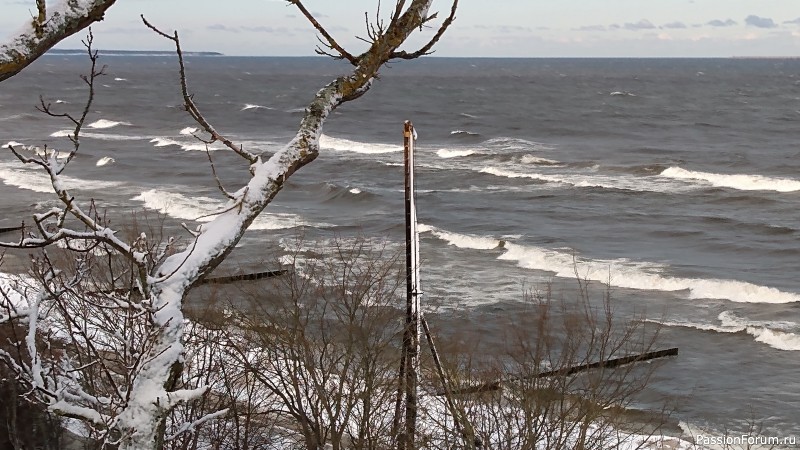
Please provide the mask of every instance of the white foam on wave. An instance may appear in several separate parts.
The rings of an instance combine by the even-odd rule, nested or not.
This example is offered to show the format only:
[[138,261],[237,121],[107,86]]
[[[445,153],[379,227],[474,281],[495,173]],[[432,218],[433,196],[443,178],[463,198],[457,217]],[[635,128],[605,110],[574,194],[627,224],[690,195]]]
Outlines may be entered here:
[[197,132],[198,132],[198,128],[194,127],[186,127],[181,130],[180,130],[179,134],[184,135],[188,135],[190,136]]
[[96,166],[101,167],[115,162],[114,158],[113,158],[107,156],[99,158],[97,162],[96,161]]
[[364,154],[379,154],[401,152],[403,151],[403,146],[383,144],[359,142],[341,138],[336,138],[323,134],[320,138],[320,145],[323,149],[352,152]]
[[180,144],[180,147],[185,151],[207,151],[205,150],[213,151],[220,150],[221,147],[211,145],[200,142],[196,143],[188,144]]
[[652,177],[622,176],[611,176],[599,174],[582,174],[578,173],[566,174],[546,174],[535,172],[521,173],[495,167],[483,167],[479,172],[507,178],[525,178],[583,188],[597,188],[616,189],[634,191],[655,192],[672,193],[685,191],[691,188],[673,181]]
[[472,136],[478,136],[481,134],[464,130],[454,130],[450,132],[451,135],[455,135]]
[[753,337],[755,341],[762,343],[779,350],[790,351],[800,351],[800,335],[787,330],[799,328],[800,324],[793,322],[771,321],[753,321],[742,318],[729,311],[724,311],[717,316],[721,324],[690,322],[692,321],[670,321],[648,320],[665,326],[690,328],[721,333],[737,333],[744,332]]
[[362,193],[362,190],[358,188],[352,188],[348,190],[351,194],[355,194],[356,195]]
[[216,199],[202,196],[188,197],[178,193],[172,193],[154,189],[143,192],[131,200],[143,201],[147,208],[156,210],[161,213],[179,219],[203,222],[213,220],[211,216],[220,213],[224,208],[224,204]]
[[500,240],[488,237],[453,233],[431,226],[424,224],[418,224],[418,230],[421,234],[428,232],[437,237],[448,242],[450,244],[460,248],[484,250],[498,248],[500,245]]
[[[137,136],[102,133],[97,133],[82,131],[81,130],[80,137],[90,138],[102,140],[117,141],[140,140],[149,139],[145,136]],[[49,135],[52,137],[68,137],[74,135],[74,130],[60,130]]]
[[[36,170],[31,170],[20,168],[19,164],[0,163],[0,177],[4,184],[36,192],[47,193],[53,193],[53,188],[49,178],[44,171]],[[65,188],[72,190],[101,190],[108,189],[120,186],[121,182],[90,180],[81,179],[60,175],[59,178]]]
[[263,109],[272,110],[273,108],[261,105],[253,104],[245,104],[245,106],[240,110],[243,111],[254,109]]
[[6,148],[11,147],[18,147],[23,146],[25,145],[21,143],[13,140],[8,142],[2,147]]
[[115,127],[121,125],[131,125],[130,123],[117,121],[113,121],[105,119],[100,119],[87,125],[87,127],[95,129],[105,129]]
[[763,343],[780,350],[793,351],[800,351],[800,336],[786,330],[793,329],[797,329],[799,324],[793,322],[769,321],[750,321],[739,317],[729,311],[725,311],[720,314],[718,318],[721,322],[723,327],[730,328],[738,328],[745,331],[750,335],[754,337],[755,341]]
[[[503,246],[504,252],[498,259],[516,262],[518,266],[528,269],[551,272],[560,277],[574,278],[577,272],[581,279],[608,283],[612,286],[624,288],[673,292],[686,291],[690,299],[721,299],[745,303],[787,303],[800,302],[800,294],[782,291],[774,288],[736,280],[683,278],[665,275],[669,267],[659,263],[633,261],[626,259],[586,259],[573,252],[528,246],[505,242]],[[489,237],[473,236],[449,232],[429,226],[420,227],[420,232],[428,232],[456,247],[484,250],[500,247],[500,241]]]
[[553,150],[554,146],[543,143],[524,139],[508,137],[498,137],[487,140],[484,144],[491,147],[498,147],[507,150],[525,150],[534,149]]
[[[209,222],[227,209],[226,203],[213,198],[202,196],[187,196],[179,193],[175,193],[154,189],[143,192],[131,200],[142,201],[145,207],[177,219],[201,222]],[[249,229],[254,230],[268,230],[285,229],[308,225],[298,215],[282,213],[263,213],[252,223]]]
[[520,173],[493,167],[483,167],[479,172],[512,179],[519,178],[527,178],[549,182],[567,184],[574,184],[564,180],[563,177],[550,176],[539,173]]
[[42,174],[38,174],[34,172],[11,167],[0,167],[0,179],[7,185],[42,193],[52,193],[53,189],[49,179]]
[[445,149],[441,149],[437,151],[437,155],[441,158],[449,159],[450,158],[462,157],[472,155],[476,153],[474,150],[459,150]]
[[176,146],[182,146],[182,144],[176,140],[164,137],[151,138],[150,142],[154,144],[154,147],[164,147],[173,145]]
[[660,174],[663,177],[688,181],[699,181],[704,182],[716,187],[722,187],[750,191],[755,190],[785,192],[794,192],[800,190],[800,180],[785,178],[777,178],[758,175],[736,174],[721,174],[686,170],[678,167],[669,167]]
[[51,137],[68,137],[73,135],[74,134],[74,130],[60,130],[50,134]]
[[755,337],[755,340],[768,345],[779,350],[792,351],[800,351],[800,336],[790,333],[778,331],[767,328],[756,328],[748,327],[747,332]]
[[154,144],[154,147],[161,147],[176,146],[185,151],[215,151],[225,149],[222,146],[209,144],[195,140],[190,143],[183,142],[167,137],[155,137],[149,141]]
[[744,327],[728,327],[711,323],[701,322],[679,321],[670,321],[649,319],[645,319],[645,321],[659,324],[664,326],[673,327],[694,328],[703,331],[710,331],[722,333],[736,333],[744,331]]
[[559,165],[563,165],[558,161],[554,160],[535,156],[533,155],[527,154],[522,156],[520,160],[522,164],[539,165],[546,165],[550,166]]

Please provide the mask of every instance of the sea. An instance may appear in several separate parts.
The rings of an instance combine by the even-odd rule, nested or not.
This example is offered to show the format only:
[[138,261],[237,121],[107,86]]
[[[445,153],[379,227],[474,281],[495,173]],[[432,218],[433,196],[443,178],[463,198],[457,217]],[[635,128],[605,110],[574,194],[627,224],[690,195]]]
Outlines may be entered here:
[[[649,405],[667,398],[680,424],[722,435],[800,436],[800,83],[800,59],[501,59],[431,57],[387,64],[366,96],[337,108],[324,127],[319,158],[295,174],[229,257],[238,265],[258,267],[302,236],[309,241],[361,237],[377,245],[402,248],[404,236],[403,163],[403,121],[412,120],[417,132],[416,200],[420,224],[425,300],[441,316],[440,327],[459,328],[461,315],[468,313],[487,341],[525,301],[524,291],[549,285],[569,299],[581,279],[594,299],[609,294],[616,318],[661,326],[658,348],[679,347],[679,355],[661,362],[641,403]],[[170,56],[106,54],[99,59],[107,74],[99,78],[77,156],[64,174],[78,201],[92,200],[121,226],[133,217],[164,217],[167,234],[185,235],[181,222],[191,229],[225,204],[210,171],[209,154],[222,182],[232,191],[242,186],[248,178],[247,163],[216,142],[208,147],[190,134],[196,125],[183,109],[176,60]],[[236,143],[267,158],[293,138],[305,107],[318,89],[349,69],[343,63],[323,58],[187,56],[188,88],[207,120]],[[80,76],[88,71],[88,58],[74,55],[47,55],[0,86],[0,144],[69,150],[69,121],[37,112],[40,96],[54,111],[80,115],[88,92]],[[30,213],[57,205],[41,170],[18,162],[8,150],[0,152],[0,228],[31,222]],[[14,269],[11,256],[1,270]]]

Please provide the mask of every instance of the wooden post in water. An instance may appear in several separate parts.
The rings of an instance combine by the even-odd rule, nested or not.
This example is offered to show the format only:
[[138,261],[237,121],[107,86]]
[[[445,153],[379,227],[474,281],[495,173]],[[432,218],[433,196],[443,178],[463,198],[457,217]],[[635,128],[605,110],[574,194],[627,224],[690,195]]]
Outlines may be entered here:
[[407,288],[405,325],[403,341],[403,381],[405,404],[403,435],[398,447],[405,450],[412,450],[416,448],[415,440],[418,402],[417,396],[418,382],[420,335],[420,296],[422,295],[419,276],[419,239],[417,230],[416,209],[414,195],[414,153],[415,133],[413,124],[407,120],[404,124],[405,207],[406,235],[406,284]]
[[[397,440],[399,450],[416,450],[416,426],[418,415],[418,383],[421,334],[424,329],[437,371],[445,391],[449,393],[449,384],[445,374],[430,330],[422,314],[420,298],[422,294],[420,274],[419,233],[417,227],[417,214],[415,202],[414,171],[414,148],[416,140],[416,133],[411,122],[406,120],[404,127],[405,204],[406,242],[406,285],[407,289],[405,325],[398,381],[398,385],[392,434]],[[467,449],[481,448],[481,441],[475,437],[475,432],[466,416],[458,410],[451,395],[447,394],[447,405],[451,412],[457,431],[465,440]]]

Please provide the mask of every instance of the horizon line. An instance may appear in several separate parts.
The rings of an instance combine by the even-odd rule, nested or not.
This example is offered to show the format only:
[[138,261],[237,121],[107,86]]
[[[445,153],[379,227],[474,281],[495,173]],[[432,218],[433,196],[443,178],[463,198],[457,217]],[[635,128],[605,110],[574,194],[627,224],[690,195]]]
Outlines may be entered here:
[[[765,56],[761,55],[700,56],[577,56],[443,56],[432,54],[425,58],[450,59],[763,59],[767,60],[788,59],[800,59],[800,56],[778,55]],[[309,58],[330,59],[330,57],[319,55],[229,55],[217,51],[199,50],[197,51],[183,51],[185,56],[222,57],[234,58],[238,57],[251,58]],[[175,50],[133,50],[111,49],[96,49],[100,55],[113,56],[121,56],[125,55],[132,56],[170,56],[175,55]],[[86,49],[50,49],[46,54],[65,56],[74,56],[86,54]]]

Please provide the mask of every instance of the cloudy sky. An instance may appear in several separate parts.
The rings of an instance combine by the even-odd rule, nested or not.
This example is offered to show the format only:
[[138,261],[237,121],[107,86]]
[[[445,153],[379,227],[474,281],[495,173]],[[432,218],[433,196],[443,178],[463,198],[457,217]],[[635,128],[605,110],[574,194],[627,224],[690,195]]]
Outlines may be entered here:
[[[456,22],[438,47],[437,56],[532,57],[618,57],[800,56],[800,0],[461,0]],[[138,18],[141,13],[157,26],[180,31],[185,49],[217,51],[231,55],[311,55],[316,44],[315,32],[294,7],[281,0],[119,0],[108,12],[105,22],[93,26],[99,48],[132,49],[169,49],[168,44],[144,28]],[[375,18],[377,0],[305,0],[305,4],[341,43],[359,49],[358,36],[365,36],[365,11]],[[35,0],[0,0],[0,37],[16,30],[35,8]],[[434,0],[434,9],[446,13],[449,9],[448,0]],[[71,39],[59,48],[78,48],[79,40]],[[384,5],[390,5],[391,0],[383,0]]]

